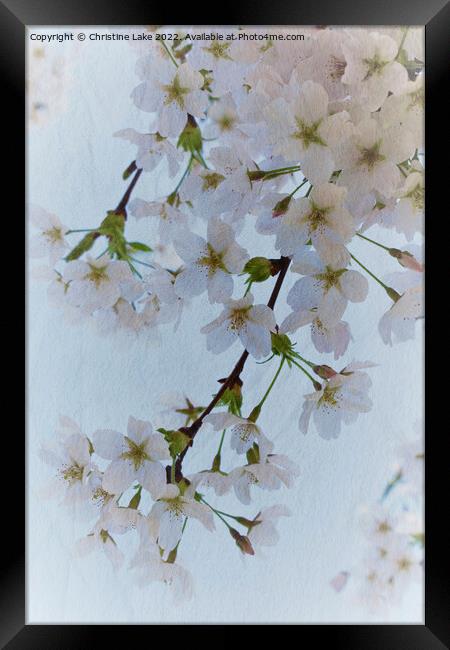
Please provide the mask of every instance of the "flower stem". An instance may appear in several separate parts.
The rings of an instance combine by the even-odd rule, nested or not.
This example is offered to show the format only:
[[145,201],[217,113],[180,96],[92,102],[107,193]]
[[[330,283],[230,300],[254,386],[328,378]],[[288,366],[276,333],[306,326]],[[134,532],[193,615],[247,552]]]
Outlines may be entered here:
[[392,250],[388,247],[366,236],[365,236],[358,232],[356,232],[356,235],[365,240],[372,243],[377,246],[384,249],[385,250],[389,251]]
[[153,269],[155,268],[154,266],[148,263],[142,261],[136,258],[130,256],[129,260],[130,259],[135,262]]
[[230,516],[231,518],[231,515],[226,515],[226,513],[222,513],[209,504],[203,497],[201,497],[200,501],[209,507],[224,524],[230,529],[232,528],[227,521],[223,518],[222,514],[226,516]]
[[271,391],[277,379],[286,360],[286,356],[283,356],[280,363],[278,368],[270,384],[263,397],[257,406],[259,410],[261,409],[263,405]]
[[386,290],[389,290],[389,287],[384,283],[374,274],[357,259],[354,255],[350,253],[351,258],[362,268],[378,283]]
[[164,41],[165,40],[161,40],[161,43],[169,56],[174,65],[178,68],[178,64],[167,46]]
[[311,374],[301,365],[298,362],[294,361],[291,357],[290,362],[292,363],[297,367],[310,379],[314,386],[316,388],[319,382],[313,378]]
[[171,194],[172,195],[176,194],[186,177],[190,171],[194,158],[192,154],[191,154],[188,165],[176,187]]
[[72,229],[74,230],[69,230],[64,234],[68,235],[74,233],[89,232],[93,232],[97,229]]
[[408,33],[409,27],[407,26],[404,31],[402,38],[402,39],[398,48],[398,51],[396,56],[396,60],[398,60],[400,56],[407,34]]
[[225,436],[226,429],[224,429],[222,433],[221,438],[219,445],[218,452],[217,450],[216,456],[219,455],[220,455],[222,448],[224,440],[224,436]]
[[294,196],[295,193],[308,182],[308,179],[305,178],[300,185],[297,186],[289,195],[290,197]]

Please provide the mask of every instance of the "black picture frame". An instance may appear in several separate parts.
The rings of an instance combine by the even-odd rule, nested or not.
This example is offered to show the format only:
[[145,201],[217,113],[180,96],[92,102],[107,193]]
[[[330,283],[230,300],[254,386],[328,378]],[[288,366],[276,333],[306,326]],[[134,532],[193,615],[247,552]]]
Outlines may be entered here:
[[[209,11],[201,12],[199,24],[222,25],[239,24],[296,25],[320,24],[345,25],[426,25],[426,102],[427,200],[427,281],[426,371],[430,378],[432,358],[430,336],[436,324],[430,304],[437,292],[434,281],[436,240],[430,255],[434,219],[445,204],[443,196],[446,186],[438,161],[445,134],[442,129],[446,123],[445,82],[449,59],[450,8],[443,0],[374,0],[370,3],[324,0],[280,4],[267,0],[257,2],[224,3],[222,15],[211,16]],[[57,0],[0,0],[0,60],[8,127],[4,135],[10,137],[11,145],[4,144],[3,159],[6,163],[5,188],[2,192],[3,208],[19,220],[20,196],[25,195],[25,182],[20,160],[24,142],[19,134],[23,133],[25,65],[25,27],[32,25],[91,25],[192,24],[193,8],[191,3],[177,7],[155,7],[132,0],[120,3],[107,0],[62,2]],[[426,437],[426,527],[427,531],[425,625],[302,625],[297,638],[300,644],[310,633],[314,644],[326,644],[351,650],[438,650],[449,646],[448,601],[449,591],[445,559],[450,546],[448,536],[445,532],[448,507],[441,504],[446,501],[448,465],[445,461],[444,446],[448,428],[445,424],[442,433],[428,430]],[[12,649],[50,649],[93,648],[107,645],[105,625],[27,625],[25,615],[25,543],[23,510],[24,490],[17,472],[26,453],[24,438],[16,431],[5,432],[6,452],[3,458],[15,458],[11,479],[14,489],[3,492],[3,521],[7,522],[3,536],[7,548],[2,554],[2,570],[0,576],[0,645]],[[152,644],[153,637],[147,625],[114,625],[112,631],[114,642],[128,644],[138,636]],[[207,633],[212,642],[241,639],[242,630],[233,637],[221,626],[220,638],[215,632]],[[437,399],[434,385],[426,390],[427,413],[433,411],[432,402]],[[6,291],[6,300],[12,304],[17,295],[17,283]],[[11,340],[18,334],[16,317],[12,324]],[[20,383],[10,394],[22,394]],[[171,635],[167,641],[169,647],[174,640]]]

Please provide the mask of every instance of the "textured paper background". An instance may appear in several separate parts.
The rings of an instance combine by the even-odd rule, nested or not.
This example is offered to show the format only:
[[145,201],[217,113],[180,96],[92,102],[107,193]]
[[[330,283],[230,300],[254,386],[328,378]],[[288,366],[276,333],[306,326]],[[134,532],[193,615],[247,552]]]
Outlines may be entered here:
[[[120,335],[100,336],[88,326],[69,326],[47,301],[45,283],[30,280],[28,298],[28,387],[28,622],[363,622],[369,619],[364,609],[350,599],[351,579],[346,590],[337,595],[328,583],[340,570],[350,570],[365,548],[357,514],[360,505],[376,503],[392,473],[395,446],[414,435],[414,423],[422,418],[423,396],[422,324],[417,325],[415,340],[390,348],[381,343],[376,324],[390,302],[380,287],[371,282],[369,298],[363,305],[350,305],[345,318],[351,323],[354,340],[338,367],[353,359],[374,361],[380,365],[371,370],[373,409],[331,442],[321,439],[312,427],[306,437],[298,432],[297,424],[303,395],[311,389],[300,373],[285,373],[274,389],[260,421],[279,452],[288,454],[300,464],[301,474],[292,490],[256,493],[252,514],[261,506],[285,502],[294,516],[280,520],[280,542],[259,557],[243,559],[219,522],[214,536],[190,521],[180,549],[180,560],[195,576],[195,595],[191,601],[175,607],[165,586],[153,584],[144,592],[133,585],[126,571],[115,575],[103,555],[77,560],[70,555],[73,541],[87,532],[83,524],[73,523],[55,503],[42,500],[38,493],[45,471],[36,453],[41,441],[52,438],[58,414],[66,414],[78,421],[87,436],[99,427],[124,431],[129,414],[151,420],[160,393],[188,388],[188,395],[198,402],[207,402],[219,377],[226,376],[240,353],[239,343],[222,355],[207,354],[200,327],[217,315],[217,308],[208,304],[204,295],[193,302],[176,334],[169,325],[156,342],[144,333],[134,340]],[[145,132],[149,117],[136,109],[128,96],[138,81],[134,74],[136,51],[128,43],[52,44],[71,63],[66,108],[43,126],[28,128],[28,200],[54,212],[71,228],[93,227],[117,203],[125,188],[120,174],[133,157],[133,148],[111,134],[128,126]],[[401,603],[377,620],[388,622],[422,622],[422,587],[416,584]],[[271,364],[260,366],[251,361],[243,374],[249,406],[261,395],[276,368]],[[375,247],[354,241],[351,249],[381,274],[398,270],[396,263]],[[197,438],[188,469],[202,469],[202,458],[209,460],[217,444],[216,435],[205,429]],[[148,199],[160,197],[172,186],[159,171],[143,177],[134,195]],[[265,253],[250,231],[246,228],[239,240],[252,254]],[[306,357],[316,358],[306,328],[294,337]],[[147,222],[135,229],[151,244],[152,231]],[[398,246],[399,238],[380,230],[382,241]],[[264,285],[253,292],[264,303],[271,289]],[[285,316],[283,304],[289,285],[283,289],[276,315]],[[271,237],[261,242],[269,253]]]

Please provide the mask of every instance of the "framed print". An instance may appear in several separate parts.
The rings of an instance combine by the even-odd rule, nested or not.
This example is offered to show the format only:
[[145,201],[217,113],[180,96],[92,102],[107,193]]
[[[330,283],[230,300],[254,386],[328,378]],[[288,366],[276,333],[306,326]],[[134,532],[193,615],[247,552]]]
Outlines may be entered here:
[[436,516],[429,495],[439,493],[438,446],[425,435],[425,240],[425,220],[439,188],[433,162],[439,141],[424,118],[439,115],[448,28],[448,8],[437,2],[426,5],[397,2],[390,8],[315,5],[289,10],[262,5],[192,26],[190,17],[138,12],[136,5],[89,7],[2,3],[5,54],[18,64],[4,70],[9,96],[25,103],[26,427],[25,444],[12,453],[25,456],[25,555],[18,541],[2,581],[2,647],[92,647],[110,624],[117,642],[152,625],[215,626],[299,625],[346,648],[443,648],[448,641]]

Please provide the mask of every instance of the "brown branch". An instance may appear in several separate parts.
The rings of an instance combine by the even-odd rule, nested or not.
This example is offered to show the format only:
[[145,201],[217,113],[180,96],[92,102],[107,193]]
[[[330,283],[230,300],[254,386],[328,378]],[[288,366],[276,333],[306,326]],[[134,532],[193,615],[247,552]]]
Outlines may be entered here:
[[[189,448],[193,446],[193,441],[205,418],[213,409],[223,396],[226,390],[238,380],[243,369],[249,354],[246,349],[239,359],[228,377],[212,400],[196,420],[188,427],[183,427],[179,429],[190,437],[190,441],[178,458],[175,467],[175,474],[177,482],[183,478],[182,471],[182,464],[185,456]],[[269,299],[267,306],[273,309],[277,300],[281,287],[283,283],[291,260],[289,257],[281,257],[279,261],[280,267],[276,283]]]
[[122,213],[124,214],[125,221],[127,217],[126,212],[126,207],[130,198],[132,192],[143,170],[141,169],[137,169],[128,187],[118,205],[115,210],[115,212]]

